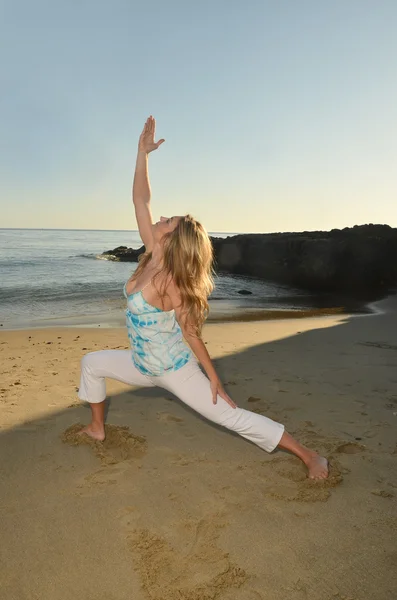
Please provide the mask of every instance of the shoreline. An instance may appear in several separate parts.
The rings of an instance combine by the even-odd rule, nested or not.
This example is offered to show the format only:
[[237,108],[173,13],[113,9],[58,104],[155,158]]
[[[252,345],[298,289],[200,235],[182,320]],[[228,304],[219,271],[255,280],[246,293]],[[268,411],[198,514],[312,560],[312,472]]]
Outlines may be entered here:
[[[205,323],[209,323],[219,324],[233,322],[254,322],[286,320],[303,319],[318,317],[325,317],[339,315],[350,315],[355,313],[346,312],[344,308],[322,309],[298,309],[294,310],[290,309],[253,309],[247,308],[239,311],[235,310],[228,312],[220,312],[216,314],[211,313]],[[15,325],[8,327],[1,326],[0,331],[16,331],[67,328],[79,329],[94,328],[100,327],[104,329],[123,329],[125,320],[124,311],[121,314],[113,314],[108,318],[98,323],[99,317],[103,318],[103,315],[92,315],[58,318],[43,319],[36,322],[25,322],[20,325]],[[355,314],[365,315],[373,312],[369,310]]]
[[[211,308],[207,323],[252,322],[305,319],[341,315],[347,316],[351,315],[364,316],[376,313],[378,304],[386,302],[388,298],[393,298],[394,293],[380,300],[361,304],[357,303],[355,307],[338,306],[325,308],[316,307],[304,308],[282,308],[238,307],[225,305]],[[82,315],[77,315],[65,317],[53,317],[42,319],[13,322],[6,324],[0,322],[0,331],[38,330],[43,329],[66,328],[78,329],[83,328],[122,329],[125,325],[125,309],[114,309],[100,314]]]

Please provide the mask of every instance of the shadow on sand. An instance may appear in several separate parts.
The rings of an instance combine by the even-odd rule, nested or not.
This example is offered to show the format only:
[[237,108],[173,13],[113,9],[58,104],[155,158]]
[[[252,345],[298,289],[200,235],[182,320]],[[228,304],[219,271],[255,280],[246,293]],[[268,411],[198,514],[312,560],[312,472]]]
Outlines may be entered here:
[[[395,370],[397,351],[397,326],[388,314],[380,313],[365,317],[345,317],[339,325],[310,331],[253,347],[214,361],[225,386],[238,405],[280,421],[305,444],[331,457],[334,470],[331,483],[313,484],[307,480],[298,460],[281,451],[269,456],[255,446],[206,421],[162,389],[134,389],[109,397],[107,442],[101,444],[89,441],[79,447],[72,427],[89,421],[89,406],[76,403],[72,392],[70,408],[24,424],[0,434],[2,547],[2,597],[12,600],[68,600],[73,598],[111,600],[171,599],[257,600],[345,598],[383,600],[394,599],[395,534],[397,522],[392,506],[396,488],[396,454],[397,375]],[[258,546],[251,552],[268,557],[257,565],[251,557],[250,540]]]

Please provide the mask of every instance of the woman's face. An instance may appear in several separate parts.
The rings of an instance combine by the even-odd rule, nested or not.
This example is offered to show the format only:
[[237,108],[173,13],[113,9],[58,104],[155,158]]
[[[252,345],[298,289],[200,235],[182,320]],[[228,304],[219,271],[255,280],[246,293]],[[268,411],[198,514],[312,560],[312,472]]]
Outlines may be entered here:
[[161,216],[159,221],[153,225],[153,234],[155,241],[159,242],[163,238],[165,234],[172,232],[177,226],[181,217],[177,216],[174,216],[170,218]]

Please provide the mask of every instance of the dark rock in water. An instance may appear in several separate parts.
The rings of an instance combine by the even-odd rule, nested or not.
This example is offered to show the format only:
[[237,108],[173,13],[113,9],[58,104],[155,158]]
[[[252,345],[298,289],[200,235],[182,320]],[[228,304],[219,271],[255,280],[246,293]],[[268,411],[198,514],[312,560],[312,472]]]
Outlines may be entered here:
[[103,256],[107,256],[112,259],[123,262],[137,262],[140,255],[144,253],[146,247],[142,246],[141,248],[137,249],[128,248],[127,246],[119,246],[113,250],[109,250],[102,253]]
[[[397,229],[386,225],[377,225],[369,224],[340,230],[293,233],[253,234],[243,234],[225,238],[211,238],[213,244],[217,271],[251,276],[318,292],[343,292],[356,294],[385,293],[397,286]],[[110,255],[116,260],[136,262],[140,254],[144,253],[144,247],[134,250],[123,246],[103,254]]]
[[248,290],[242,289],[244,290],[238,290],[238,292],[236,293],[243,295],[252,295],[252,292]]

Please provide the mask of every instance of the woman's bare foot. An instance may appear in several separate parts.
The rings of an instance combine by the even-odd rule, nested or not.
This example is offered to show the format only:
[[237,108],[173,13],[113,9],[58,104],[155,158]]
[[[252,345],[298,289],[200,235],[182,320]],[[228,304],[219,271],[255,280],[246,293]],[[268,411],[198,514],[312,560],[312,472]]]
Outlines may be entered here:
[[329,472],[329,464],[327,459],[313,452],[311,457],[304,461],[308,469],[308,478],[315,480],[322,480],[328,478]]
[[96,425],[95,425],[91,423],[91,424],[79,431],[77,435],[81,435],[85,434],[97,441],[103,441],[105,438],[105,433],[104,426]]
[[287,432],[284,431],[279,443],[279,447],[290,451],[302,460],[308,469],[308,478],[315,480],[322,480],[327,478],[329,474],[329,465],[327,459],[321,456],[312,450],[303,446]]

